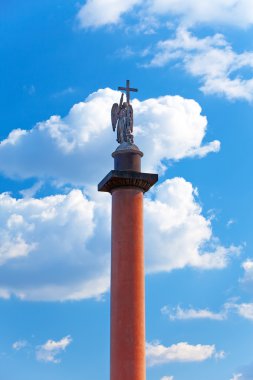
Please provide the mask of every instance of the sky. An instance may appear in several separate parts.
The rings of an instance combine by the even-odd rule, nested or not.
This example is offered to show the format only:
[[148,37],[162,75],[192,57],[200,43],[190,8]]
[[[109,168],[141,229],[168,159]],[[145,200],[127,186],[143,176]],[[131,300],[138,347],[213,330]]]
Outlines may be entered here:
[[118,146],[110,124],[111,105],[121,99],[117,87],[125,85],[126,78],[139,91],[132,96],[135,142],[144,153],[142,171],[159,173],[159,183],[144,197],[146,310],[146,342],[147,380],[253,380],[253,237],[252,233],[253,193],[252,165],[253,155],[253,0],[214,0],[208,2],[193,0],[87,0],[4,1],[0,3],[1,76],[0,149],[0,379],[7,380],[109,380],[110,238],[111,195],[97,192],[97,184],[113,167],[112,153]]

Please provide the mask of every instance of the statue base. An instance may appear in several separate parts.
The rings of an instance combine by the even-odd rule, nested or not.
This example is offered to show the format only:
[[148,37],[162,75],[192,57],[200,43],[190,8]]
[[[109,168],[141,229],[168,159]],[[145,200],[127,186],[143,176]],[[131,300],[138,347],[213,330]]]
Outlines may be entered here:
[[124,142],[118,146],[116,150],[111,154],[114,159],[114,170],[110,171],[103,180],[99,183],[98,187],[98,191],[104,192],[108,192],[112,193],[114,189],[119,188],[133,187],[141,189],[144,193],[150,189],[158,180],[158,175],[149,173],[141,173],[141,159],[143,156],[143,152],[140,151],[138,147],[134,144]]
[[114,159],[114,170],[121,171],[132,171],[141,172],[141,157],[143,157],[143,152],[140,151],[138,147],[134,144],[123,142],[117,148],[112,154],[112,156]]

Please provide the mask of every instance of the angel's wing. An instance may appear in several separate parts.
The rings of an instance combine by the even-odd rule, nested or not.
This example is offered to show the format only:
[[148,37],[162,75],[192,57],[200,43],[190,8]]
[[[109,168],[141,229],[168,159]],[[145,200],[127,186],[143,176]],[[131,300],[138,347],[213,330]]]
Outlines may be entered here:
[[129,105],[128,106],[128,113],[129,123],[131,134],[133,131],[133,109],[131,104]]
[[119,113],[119,105],[116,103],[114,103],[111,110],[111,119],[113,131],[115,131],[118,119]]

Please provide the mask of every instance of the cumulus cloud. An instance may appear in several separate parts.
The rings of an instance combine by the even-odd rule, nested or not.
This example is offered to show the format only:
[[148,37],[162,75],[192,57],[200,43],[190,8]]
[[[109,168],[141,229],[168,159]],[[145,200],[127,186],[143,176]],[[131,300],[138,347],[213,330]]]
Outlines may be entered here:
[[178,306],[174,308],[170,308],[167,306],[162,307],[161,312],[163,314],[167,316],[171,320],[182,320],[201,319],[222,320],[226,319],[228,314],[224,311],[217,313],[213,312],[208,309],[196,309],[192,308],[186,309],[181,308],[178,304]]
[[[79,299],[99,296],[109,289],[110,218],[110,195],[97,193],[95,186],[112,167],[112,159],[108,153],[115,150],[110,123],[110,109],[112,104],[119,99],[119,93],[110,89],[104,89],[91,94],[85,101],[74,105],[66,117],[52,116],[49,120],[39,123],[30,131],[15,129],[0,143],[0,170],[9,177],[37,178],[37,183],[28,190],[22,191],[23,199],[16,199],[9,194],[0,194],[0,296],[6,298],[14,295],[22,299],[39,300],[56,300]],[[228,264],[230,255],[240,251],[239,247],[223,247],[212,234],[211,221],[202,215],[202,211],[197,199],[197,192],[190,183],[181,178],[174,178],[163,183],[154,189],[145,200],[146,256],[146,267],[148,273],[167,271],[188,266],[204,269],[223,268]],[[164,96],[156,99],[148,99],[144,101],[134,100],[136,142],[146,154],[143,159],[143,171],[159,170],[162,174],[166,169],[169,161],[194,156],[201,156],[219,150],[219,141],[203,143],[208,121],[201,114],[201,107],[193,100],[185,99],[179,96]],[[43,180],[51,180],[55,183],[70,186],[73,190],[64,195],[55,195],[38,199],[32,198],[43,184]],[[81,185],[85,187],[84,193],[74,189],[75,185]]]
[[82,28],[93,27],[99,27],[107,25],[119,23],[123,14],[131,13],[134,5],[138,4],[140,12],[133,14],[140,19],[141,24],[147,17],[155,17],[159,19],[160,16],[171,18],[176,16],[180,23],[189,26],[202,23],[205,24],[226,24],[244,28],[253,24],[253,13],[251,0],[217,0],[200,2],[196,0],[149,0],[148,2],[144,0],[131,0],[127,2],[122,2],[119,0],[88,0],[81,8],[78,14],[78,18]]
[[176,268],[182,268],[186,266],[190,266],[203,269],[209,269],[213,268],[220,269],[225,267],[228,263],[230,255],[240,253],[240,247],[223,247],[219,242],[212,234],[211,221],[205,218],[201,213],[201,208],[196,199],[196,190],[194,190],[192,184],[186,181],[182,178],[175,178],[166,181],[155,187],[153,194],[153,198],[147,198],[145,204],[145,214],[146,236],[146,246],[149,252],[153,252],[152,255],[147,254],[146,263],[148,272],[152,272],[169,271]]
[[[12,234],[7,231],[2,230],[0,233],[1,246],[0,249],[0,265],[4,264],[7,261],[19,257],[24,257],[34,250],[35,251],[36,243],[27,243],[22,237],[19,233],[14,233]],[[23,224],[23,220],[22,216],[17,215],[13,214],[8,221],[9,226],[11,229],[11,226]]]
[[174,376],[164,376],[160,379],[163,380],[173,380],[174,378]]
[[39,361],[46,362],[50,362],[56,364],[60,363],[61,359],[60,360],[59,355],[64,351],[65,351],[72,341],[72,338],[69,336],[65,336],[67,337],[63,337],[60,341],[49,340],[44,344],[36,347],[36,359]]
[[[112,167],[112,159],[109,153],[115,150],[110,122],[110,112],[112,104],[119,101],[119,93],[110,89],[104,89],[91,94],[85,101],[74,105],[66,117],[52,116],[49,120],[38,123],[31,131],[19,130],[13,130],[10,134],[0,145],[0,171],[7,176],[14,178],[25,178],[54,179],[59,182],[77,185],[97,184]],[[221,146],[218,141],[203,143],[207,126],[206,117],[201,115],[201,108],[197,102],[177,96],[164,96],[156,99],[148,99],[144,101],[133,100],[136,142],[146,154],[143,159],[143,170],[165,170],[167,160],[177,160],[187,157],[197,156],[202,157],[211,152],[217,152]]]
[[[108,290],[109,284],[109,212],[110,202],[103,203],[91,201],[79,190],[72,190],[69,194],[50,196],[39,199],[16,199],[7,194],[2,194],[0,198],[0,247],[8,245],[12,247],[11,254],[9,250],[1,252],[0,273],[0,293],[7,297],[13,294],[22,299],[41,300],[51,300],[74,299],[96,297]],[[26,255],[20,254],[20,241],[26,247],[33,247]],[[103,193],[102,198],[107,196]]]
[[195,345],[191,345],[186,342],[181,342],[167,347],[163,345],[159,343],[147,343],[146,347],[146,351],[147,365],[151,367],[157,365],[173,362],[201,362],[211,358],[214,358],[217,353],[216,350],[215,345],[203,345],[199,344]]
[[155,53],[148,66],[154,66],[161,67],[172,62],[180,62],[185,71],[195,77],[199,78],[202,84],[200,89],[206,94],[218,94],[223,95],[229,99],[244,99],[250,101],[253,99],[253,81],[252,74],[249,79],[240,72],[241,69],[247,69],[252,73],[253,65],[253,51],[247,51],[240,53],[236,53],[225,39],[223,35],[219,34],[202,38],[197,37],[187,30],[183,28],[178,28],[175,38],[161,41],[157,44]]
[[[92,186],[87,195],[78,190],[71,190],[68,194],[50,196],[39,199],[30,198],[16,199],[8,194],[2,194],[0,198],[0,246],[7,242],[13,247],[13,256],[7,250],[1,255],[0,272],[0,296],[6,298],[14,295],[22,299],[33,300],[62,300],[98,297],[109,289],[110,236],[110,195],[98,193]],[[202,215],[196,196],[196,192],[190,183],[181,178],[176,178],[166,181],[155,188],[149,198],[145,198],[145,244],[146,272],[151,273],[167,272],[177,268],[192,267],[203,269],[220,269],[228,265],[230,256],[240,251],[239,247],[223,247],[212,233],[211,222]],[[19,255],[20,240],[26,247],[34,247],[25,255]]]

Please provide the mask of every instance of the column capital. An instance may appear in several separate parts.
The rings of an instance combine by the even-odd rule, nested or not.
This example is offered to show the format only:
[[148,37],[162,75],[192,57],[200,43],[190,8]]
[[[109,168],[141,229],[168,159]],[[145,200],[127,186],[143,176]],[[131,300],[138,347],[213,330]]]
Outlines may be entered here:
[[158,180],[158,175],[156,174],[136,172],[137,171],[131,171],[125,170],[127,171],[117,170],[111,170],[98,185],[98,191],[103,192],[112,192],[115,188],[128,187],[136,187],[141,189],[144,193],[148,191]]

